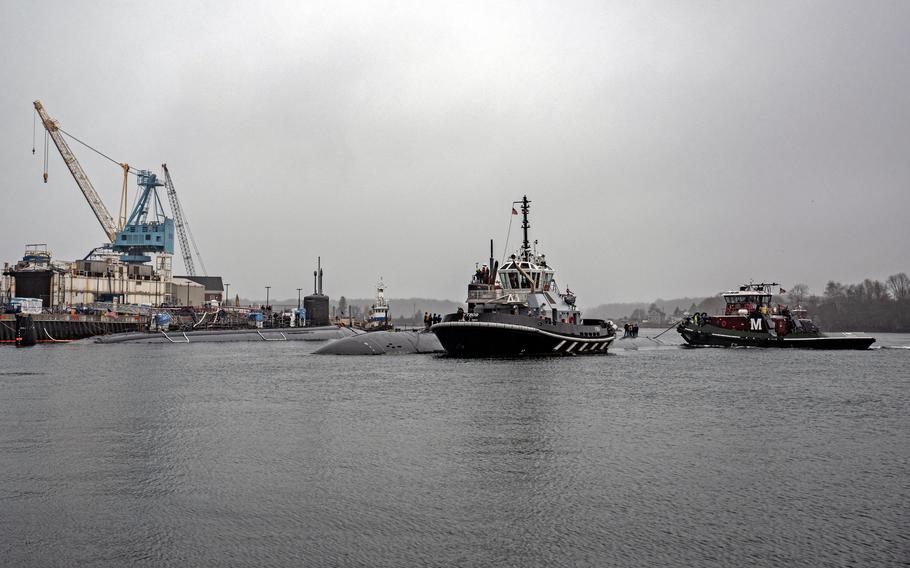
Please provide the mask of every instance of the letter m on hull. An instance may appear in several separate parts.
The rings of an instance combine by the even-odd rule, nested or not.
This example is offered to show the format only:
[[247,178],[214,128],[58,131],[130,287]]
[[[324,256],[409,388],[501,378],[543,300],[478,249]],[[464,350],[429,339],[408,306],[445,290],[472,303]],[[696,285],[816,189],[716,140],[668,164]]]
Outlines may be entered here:
[[754,319],[750,319],[751,332],[752,331],[761,331],[762,329],[762,320],[757,318],[752,318]]

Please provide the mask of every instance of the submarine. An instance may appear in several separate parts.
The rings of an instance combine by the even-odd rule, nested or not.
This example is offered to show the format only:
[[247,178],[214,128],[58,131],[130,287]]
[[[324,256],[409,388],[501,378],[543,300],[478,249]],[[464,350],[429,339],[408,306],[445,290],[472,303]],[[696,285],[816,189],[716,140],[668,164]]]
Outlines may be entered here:
[[442,344],[433,332],[422,330],[420,331],[375,331],[337,339],[317,349],[313,354],[330,355],[368,355],[440,353],[444,351]]

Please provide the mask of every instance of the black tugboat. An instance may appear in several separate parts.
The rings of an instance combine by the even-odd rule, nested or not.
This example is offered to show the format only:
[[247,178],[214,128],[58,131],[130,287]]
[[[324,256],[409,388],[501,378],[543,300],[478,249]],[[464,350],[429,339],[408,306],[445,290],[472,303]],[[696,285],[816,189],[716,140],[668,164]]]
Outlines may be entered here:
[[530,202],[525,195],[521,201],[523,240],[519,253],[510,256],[500,268],[492,259],[492,242],[490,264],[477,269],[468,287],[467,309],[446,315],[442,322],[431,327],[448,355],[468,357],[493,357],[529,355],[605,354],[615,338],[616,328],[612,322],[596,319],[583,319],[575,305],[576,298],[567,287],[563,293],[557,286],[554,271],[545,258],[530,246],[528,236]]
[[743,346],[820,349],[867,349],[876,339],[857,333],[822,333],[801,308],[791,309],[783,305],[772,306],[772,290],[778,283],[749,283],[734,291],[722,293],[725,303],[724,315],[693,314],[679,324],[677,330],[688,344],[695,346]]

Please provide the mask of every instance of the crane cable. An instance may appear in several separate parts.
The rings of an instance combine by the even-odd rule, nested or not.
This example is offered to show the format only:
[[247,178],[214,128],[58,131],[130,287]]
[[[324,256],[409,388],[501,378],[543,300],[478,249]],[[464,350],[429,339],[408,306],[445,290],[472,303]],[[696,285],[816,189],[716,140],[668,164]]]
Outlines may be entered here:
[[[123,163],[119,162],[107,155],[77,138],[71,134],[58,127],[59,131],[75,141],[110,161],[115,164],[122,167]],[[130,173],[138,174],[138,171],[134,168],[130,167],[129,169]]]
[[46,184],[48,180],[48,160],[49,140],[49,136],[47,130],[45,130],[44,141],[44,164],[43,179]]
[[[92,151],[123,168],[123,163],[119,162],[64,130],[58,126],[57,130]],[[47,184],[48,172],[48,153],[49,145],[47,129],[45,127],[44,171],[44,180]],[[35,154],[35,139],[37,115],[36,110],[33,116],[33,146],[32,153]],[[138,174],[138,170],[134,168],[130,167],[128,169],[129,173]]]
[[206,267],[199,251],[199,249],[191,229],[189,225],[184,216],[183,221],[188,233],[194,249],[198,260],[200,264],[204,275],[208,276]]

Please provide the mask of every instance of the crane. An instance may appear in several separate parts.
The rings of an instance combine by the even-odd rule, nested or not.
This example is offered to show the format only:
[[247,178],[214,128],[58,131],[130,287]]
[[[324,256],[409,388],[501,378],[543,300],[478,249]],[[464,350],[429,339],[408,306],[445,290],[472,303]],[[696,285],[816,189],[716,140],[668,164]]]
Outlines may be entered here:
[[[166,215],[156,188],[164,186],[151,171],[137,170],[117,161],[62,130],[57,122],[48,116],[41,102],[36,100],[33,105],[41,119],[47,133],[51,137],[110,241],[109,248],[120,254],[121,261],[128,263],[144,263],[152,259],[147,253],[173,254],[173,220]],[[118,215],[120,221],[116,224],[64,138],[64,134],[122,168],[124,178]],[[132,212],[127,217],[126,210],[127,178],[130,173],[137,175],[138,184],[141,189]],[[45,169],[44,180],[47,182],[47,173]],[[45,147],[45,168],[47,151]]]
[[[115,241],[118,230],[110,213],[95,190],[88,177],[63,137],[57,121],[51,119],[48,115],[40,101],[36,100],[33,104],[47,132],[54,142],[76,182],[80,188],[109,240]],[[130,168],[125,165],[125,172]]]
[[190,229],[188,222],[183,212],[182,207],[179,201],[168,169],[166,164],[162,164],[162,168],[165,178],[165,185],[170,205],[182,251],[185,268],[188,276],[196,276],[195,268],[187,236],[192,242],[193,248],[201,266],[204,276],[208,274],[195,240]]
[[111,248],[121,254],[121,261],[129,263],[144,263],[152,259],[145,253],[174,254],[174,221],[166,215],[156,188],[165,185],[158,180],[156,174],[146,170],[138,170],[136,174],[141,190],[134,208],[122,229],[117,231]]

